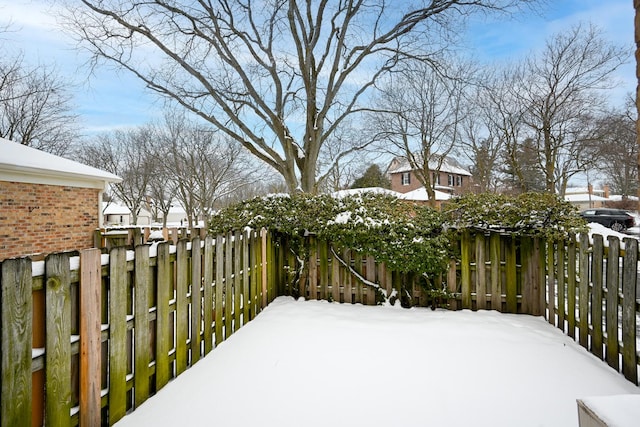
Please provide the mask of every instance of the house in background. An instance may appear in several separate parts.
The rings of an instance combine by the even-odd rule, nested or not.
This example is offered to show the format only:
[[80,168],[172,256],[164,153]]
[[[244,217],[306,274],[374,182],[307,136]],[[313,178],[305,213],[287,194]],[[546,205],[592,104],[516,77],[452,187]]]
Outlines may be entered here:
[[151,225],[153,221],[152,215],[148,210],[141,208],[137,218],[137,224],[133,224],[133,216],[130,209],[122,205],[115,202],[103,202],[102,207],[103,222],[105,226],[119,226],[142,225]]
[[[470,187],[471,183],[471,173],[467,170],[461,167],[456,161],[449,157],[446,157],[441,166],[439,172],[433,172],[434,189],[444,193],[453,194],[460,194]],[[391,161],[387,170],[390,180],[392,190],[402,193],[406,193],[423,187],[422,183],[418,180],[415,169],[412,168],[408,160],[402,157],[396,157]],[[436,163],[429,165],[432,170],[437,167]]]
[[588,185],[587,187],[570,187],[566,189],[564,199],[577,207],[580,211],[591,208],[605,207],[610,200],[609,197],[609,187],[605,185],[602,189],[594,189],[592,185]]
[[93,231],[102,226],[101,200],[103,191],[109,183],[122,181],[118,176],[83,164],[0,138],[0,260],[12,257],[69,250],[87,249],[93,246]]

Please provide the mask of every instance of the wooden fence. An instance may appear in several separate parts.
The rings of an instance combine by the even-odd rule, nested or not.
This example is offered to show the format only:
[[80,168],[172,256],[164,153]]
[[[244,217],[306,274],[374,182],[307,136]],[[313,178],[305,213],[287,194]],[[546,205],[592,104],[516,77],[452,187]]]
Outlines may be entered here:
[[308,236],[305,260],[292,250],[290,240],[263,232],[234,233],[221,236],[178,240],[176,246],[166,243],[112,248],[107,255],[97,250],[49,255],[44,262],[33,262],[28,258],[5,260],[0,265],[0,356],[1,400],[0,427],[22,425],[111,425],[196,362],[261,311],[276,296],[289,295],[351,303],[376,304],[383,296],[400,299],[404,305],[446,305],[451,309],[492,309],[504,312],[541,315],[637,385],[638,379],[637,335],[639,304],[637,298],[638,242],[634,239],[609,238],[606,246],[601,236],[594,236],[592,246],[586,234],[556,243],[507,234],[467,230],[453,244],[454,257],[446,274],[425,280],[415,274],[394,272],[374,259]]
[[[281,258],[286,271],[302,270],[300,277],[289,275],[283,286],[285,293],[312,299],[325,299],[351,303],[374,304],[380,301],[378,287],[388,295],[395,291],[406,305],[423,306],[447,305],[451,309],[491,309],[503,312],[544,316],[551,323],[578,341],[582,346],[620,372],[631,382],[638,384],[638,365],[640,361],[638,350],[638,330],[640,326],[640,303],[638,299],[638,239],[626,237],[622,243],[617,237],[609,237],[605,246],[602,236],[594,235],[591,245],[587,233],[560,241],[549,241],[506,233],[465,230],[454,244],[455,259],[451,261],[447,274],[426,281],[414,274],[393,272],[373,259],[344,250],[310,236],[307,243],[309,256],[303,265],[291,254]],[[449,298],[444,302],[432,292],[433,288],[446,290]],[[286,254],[287,241],[280,244]]]
[[129,411],[134,409],[257,315],[278,293],[271,272],[273,246],[267,233],[237,232],[223,236],[178,240],[176,247],[167,243],[136,246],[132,252],[125,247],[112,248],[108,255],[102,255],[98,249],[49,255],[44,262],[33,262],[28,258],[4,260],[0,266],[1,349],[0,353],[1,403],[0,426],[59,425],[112,425]]

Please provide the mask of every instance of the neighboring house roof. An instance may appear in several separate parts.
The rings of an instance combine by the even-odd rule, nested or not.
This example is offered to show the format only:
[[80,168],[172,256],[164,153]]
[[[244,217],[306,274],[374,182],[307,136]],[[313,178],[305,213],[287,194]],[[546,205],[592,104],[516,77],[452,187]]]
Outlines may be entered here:
[[390,195],[397,197],[401,197],[403,194],[392,190],[379,187],[367,187],[365,188],[360,188],[341,190],[331,193],[333,197],[340,198],[352,195],[355,195],[365,193],[385,194]]
[[102,189],[110,182],[119,182],[123,180],[114,174],[30,147],[2,138],[0,138],[0,180],[4,181],[21,182],[40,184]]
[[572,202],[572,203],[589,202],[609,201],[609,199],[593,194],[589,195],[588,193],[584,193],[580,194],[565,194],[565,201]]
[[[587,187],[568,187],[565,191],[565,195],[573,195],[588,194],[589,192],[589,188]],[[606,190],[602,189],[592,188],[591,193],[597,195],[604,195],[605,191]]]
[[[399,197],[406,200],[417,201],[429,201],[428,195],[424,187],[420,187],[420,188],[413,190],[403,194]],[[448,193],[443,192],[438,190],[434,190],[435,196],[436,201],[442,201],[449,200],[452,196]]]
[[127,207],[111,202],[109,203],[103,203],[102,207],[103,205],[102,211],[104,215],[130,215],[130,211]]
[[[471,176],[471,173],[457,164],[457,162],[449,157],[446,157],[443,162],[439,170],[440,172],[466,176]],[[411,166],[407,158],[399,157],[395,157],[391,162],[387,171],[388,174],[407,172],[414,170]],[[434,161],[429,161],[429,168],[433,170],[437,169],[437,163]]]

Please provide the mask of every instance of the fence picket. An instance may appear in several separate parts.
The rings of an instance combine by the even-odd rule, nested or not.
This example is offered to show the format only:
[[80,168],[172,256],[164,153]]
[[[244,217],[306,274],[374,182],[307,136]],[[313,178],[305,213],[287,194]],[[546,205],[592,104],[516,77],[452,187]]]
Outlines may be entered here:
[[[243,300],[242,304],[243,310],[242,316],[244,325],[251,319],[250,314],[251,297],[250,288],[250,275],[254,268],[250,261],[249,243],[250,235],[250,231],[245,231],[242,236],[242,264],[243,268],[242,281],[242,288]],[[280,265],[283,265],[282,260]]]
[[624,238],[625,250],[623,265],[622,294],[623,292],[622,313],[622,370],[624,377],[638,386],[636,347],[637,349],[636,336],[636,297],[638,254],[638,240],[631,238]]
[[190,346],[191,364],[195,364],[200,359],[201,353],[201,343],[202,337],[201,333],[202,325],[202,257],[201,239],[198,235],[191,240],[191,281],[190,279],[191,308],[190,312],[191,320]]
[[156,362],[155,366],[156,378],[156,389],[157,391],[164,387],[169,381],[171,374],[169,356],[169,352],[172,347],[172,340],[170,327],[170,312],[169,301],[171,297],[171,285],[172,271],[170,261],[170,242],[163,242],[158,245],[157,250],[157,271],[156,326]]
[[212,236],[206,236],[204,245],[203,286],[203,329],[204,351],[204,355],[208,354],[213,349],[213,332],[212,327],[214,319],[213,314],[214,310],[213,305],[214,262],[214,240]]
[[218,235],[216,238],[215,255],[216,262],[215,267],[216,274],[215,287],[215,298],[214,303],[215,323],[214,327],[215,333],[215,346],[217,347],[223,340],[223,318],[224,276],[225,272],[224,265],[224,239],[222,235]]
[[69,254],[52,254],[45,259],[46,277],[46,287],[45,291],[46,309],[46,341],[45,348],[51,350],[45,352],[45,381],[45,417],[47,425],[58,426],[69,425],[70,419],[71,397],[71,384],[69,380],[71,376],[71,346],[69,338],[71,334],[71,289]]
[[149,397],[149,379],[150,373],[149,364],[151,360],[151,351],[149,313],[150,261],[149,260],[149,245],[139,245],[135,249],[134,304],[134,374],[134,396],[135,408],[140,405]]
[[512,236],[506,241],[506,311],[509,313],[517,313],[517,280],[516,245],[516,238]]
[[224,279],[222,284],[224,291],[224,338],[225,340],[229,338],[233,332],[233,253],[233,234],[230,232],[226,234],[224,249]]
[[603,237],[600,235],[593,235],[592,268],[592,287],[591,310],[590,316],[592,325],[592,337],[590,351],[595,355],[601,359],[603,358],[603,332],[602,323],[603,315],[602,311],[603,303],[603,268],[604,250]]
[[608,243],[607,263],[606,306],[606,360],[609,365],[617,371],[619,368],[619,356],[618,333],[619,324],[618,321],[618,315],[619,275],[619,268],[620,242],[618,238],[614,236],[608,236]]
[[485,238],[484,234],[478,233],[476,236],[476,307],[478,310],[482,309],[486,309],[487,298],[486,279],[485,247]]
[[566,254],[565,247],[567,243],[566,240],[558,243],[557,254],[557,275],[556,273],[557,281],[557,305],[556,309],[558,314],[557,327],[565,333],[566,303],[565,295],[566,291],[565,254]]
[[88,249],[80,252],[80,314],[79,318],[80,342],[80,367],[79,378],[80,382],[79,411],[79,426],[96,426],[101,424],[101,376],[95,373],[101,372],[101,309],[101,291],[102,287],[101,272],[101,253],[99,249]]
[[588,318],[589,308],[589,239],[587,233],[580,233],[579,260],[579,298],[578,302],[579,306],[579,344],[586,348],[588,347],[589,320]]
[[[31,426],[32,414],[31,398],[32,394],[32,299],[31,294],[32,284],[31,259],[6,259],[1,266],[0,291],[1,329],[0,376],[1,380],[0,405],[1,411],[0,423],[2,427],[23,426]],[[12,325],[11,329],[4,325]]]
[[576,297],[576,246],[575,235],[571,234],[570,233],[567,248],[567,332],[570,337],[575,338],[576,316],[575,317]]
[[109,256],[109,334],[109,424],[114,424],[126,414],[126,397],[127,353],[126,349],[127,329],[127,314],[126,310],[127,286],[126,248],[121,246],[111,249]]
[[188,306],[187,302],[188,282],[188,263],[187,240],[181,238],[177,243],[176,282],[175,286],[176,292],[175,318],[176,326],[176,350],[175,354],[176,364],[176,375],[180,375],[187,369],[188,361],[187,345],[189,324],[188,319]]
[[490,253],[491,275],[491,309],[494,310],[502,311],[502,295],[501,276],[500,272],[501,268],[500,247],[500,235],[497,233],[491,233],[490,238]]
[[[547,267],[546,272],[547,276],[547,280],[546,284],[547,288],[547,297],[546,301],[548,301],[547,308],[547,321],[554,326],[556,326],[556,316],[557,312],[556,307],[556,267],[555,263],[556,257],[556,253],[553,240],[550,239],[546,241],[547,247],[546,255],[547,255],[546,263]],[[542,277],[544,277],[543,273]]]
[[466,230],[462,232],[461,241],[461,261],[460,265],[461,269],[461,288],[462,296],[461,294],[462,301],[461,301],[463,309],[472,309],[471,290],[470,255],[471,249],[470,232]]
[[233,328],[235,332],[242,326],[241,322],[242,306],[242,267],[241,260],[242,262],[241,245],[241,233],[238,229],[234,234],[233,265],[233,277],[234,299],[234,306],[233,313],[234,323]]

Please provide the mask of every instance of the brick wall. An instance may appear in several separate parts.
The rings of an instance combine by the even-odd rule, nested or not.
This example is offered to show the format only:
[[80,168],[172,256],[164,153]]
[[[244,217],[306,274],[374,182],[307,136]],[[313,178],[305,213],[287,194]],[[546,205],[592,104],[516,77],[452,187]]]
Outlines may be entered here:
[[99,190],[94,189],[0,181],[0,260],[18,256],[89,248],[93,246],[93,232],[99,225],[99,217],[98,204]]

